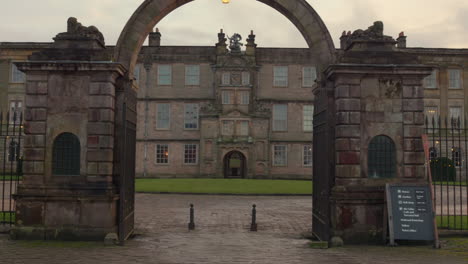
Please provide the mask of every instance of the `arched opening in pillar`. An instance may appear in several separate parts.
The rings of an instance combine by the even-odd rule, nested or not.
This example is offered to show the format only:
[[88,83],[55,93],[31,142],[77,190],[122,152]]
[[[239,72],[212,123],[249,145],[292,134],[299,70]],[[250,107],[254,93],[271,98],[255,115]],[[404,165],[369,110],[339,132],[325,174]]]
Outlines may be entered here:
[[71,133],[62,133],[55,138],[53,145],[52,175],[57,176],[76,176],[80,175],[80,153],[81,149],[80,144],[78,137]]

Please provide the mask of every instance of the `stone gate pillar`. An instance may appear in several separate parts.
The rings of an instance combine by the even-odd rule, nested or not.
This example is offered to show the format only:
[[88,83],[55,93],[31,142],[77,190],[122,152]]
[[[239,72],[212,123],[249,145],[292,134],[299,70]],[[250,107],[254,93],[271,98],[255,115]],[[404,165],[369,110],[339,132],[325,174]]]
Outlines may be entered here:
[[384,227],[384,191],[386,183],[407,182],[425,182],[424,156],[421,138],[424,124],[424,108],[422,79],[431,73],[431,67],[413,64],[417,59],[396,48],[396,42],[393,38],[383,35],[383,23],[377,22],[366,31],[360,30],[342,37],[343,51],[340,63],[329,67],[326,71],[327,80],[334,87],[335,113],[334,121],[335,127],[334,145],[336,153],[334,170],[335,174],[334,185],[331,190],[331,236],[341,237],[345,242],[359,243],[363,242],[368,243],[382,242]]
[[121,65],[111,62],[110,52],[106,50],[102,34],[94,27],[84,27],[73,18],[69,18],[67,32],[58,34],[51,47],[31,56],[29,61],[17,64],[18,68],[27,74],[25,119],[24,164],[24,176],[16,196],[16,224],[12,234],[12,238],[19,239],[101,240],[109,233],[117,233],[118,219],[118,192],[115,185],[114,170],[116,84],[118,79],[123,76],[125,70]]

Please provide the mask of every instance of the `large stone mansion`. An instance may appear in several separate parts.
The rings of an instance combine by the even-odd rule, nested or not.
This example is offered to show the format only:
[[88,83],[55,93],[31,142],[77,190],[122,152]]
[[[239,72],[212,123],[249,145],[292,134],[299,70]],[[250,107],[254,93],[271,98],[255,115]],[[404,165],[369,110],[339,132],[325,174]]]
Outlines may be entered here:
[[[253,31],[246,39],[245,48],[241,48],[240,36],[234,35],[229,38],[221,31],[218,35],[218,40],[214,46],[161,46],[161,33],[157,31],[149,35],[149,45],[142,47],[135,72],[138,88],[138,111],[136,166],[137,177],[187,177],[312,179],[312,142],[315,82],[318,75],[313,56],[308,48],[271,48],[257,47]],[[435,71],[424,80],[425,107],[426,116],[457,117],[464,119],[468,104],[468,49],[406,48],[406,36],[400,34],[397,47],[405,57],[408,64],[423,64],[433,66]],[[20,113],[23,111],[25,88],[24,74],[17,70],[13,62],[26,60],[32,53],[49,47],[51,43],[26,43],[2,42],[0,46],[0,110]],[[376,114],[374,120],[392,118],[392,114],[383,116]],[[342,48],[335,51],[340,56],[347,44],[342,40]],[[402,109],[384,109],[384,112],[398,112]],[[108,45],[107,50],[111,55],[114,47]],[[466,151],[460,150],[460,155]]]

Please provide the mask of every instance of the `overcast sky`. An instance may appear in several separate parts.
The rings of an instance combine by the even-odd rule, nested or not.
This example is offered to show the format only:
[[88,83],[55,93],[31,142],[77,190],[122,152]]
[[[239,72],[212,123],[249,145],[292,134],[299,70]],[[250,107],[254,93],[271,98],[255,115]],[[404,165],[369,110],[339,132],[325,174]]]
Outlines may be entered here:
[[[369,27],[375,20],[382,20],[385,25],[385,33],[395,37],[403,30],[408,37],[408,46],[415,47],[468,48],[468,0],[313,0],[307,0],[322,18],[328,28],[337,47],[342,31]],[[220,0],[196,0],[177,9],[162,20],[157,26],[163,34],[162,45],[213,45],[217,40],[217,33],[221,27],[229,34],[239,33],[245,38],[252,28],[255,32],[259,46],[266,47],[306,47],[305,41],[293,24],[282,15],[270,7],[254,0],[231,0],[231,4],[223,5]],[[66,19],[74,15],[84,25],[96,25],[103,33],[109,46],[115,44],[124,25],[143,0],[0,0],[0,41],[16,41],[49,42],[57,33],[66,31]]]

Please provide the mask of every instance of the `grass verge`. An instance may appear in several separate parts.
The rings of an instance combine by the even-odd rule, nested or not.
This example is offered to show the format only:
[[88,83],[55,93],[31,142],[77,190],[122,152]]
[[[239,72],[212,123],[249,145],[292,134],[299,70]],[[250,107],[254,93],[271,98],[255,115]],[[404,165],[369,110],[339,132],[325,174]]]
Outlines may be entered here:
[[468,215],[460,215],[456,216],[437,216],[437,224],[438,228],[444,229],[457,230],[468,230]]
[[255,180],[233,179],[136,179],[136,192],[163,193],[191,193],[195,194],[199,193],[214,194],[260,194],[267,195],[271,194],[296,195],[312,195],[312,182],[310,181],[273,180]]
[[0,223],[14,223],[15,221],[15,213],[13,212],[0,212]]

